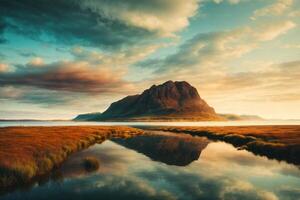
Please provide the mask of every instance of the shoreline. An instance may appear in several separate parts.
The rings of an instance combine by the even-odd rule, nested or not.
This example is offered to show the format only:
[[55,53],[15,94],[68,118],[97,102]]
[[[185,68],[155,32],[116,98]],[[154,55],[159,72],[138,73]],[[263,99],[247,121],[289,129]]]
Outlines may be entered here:
[[109,138],[118,137],[130,137],[143,134],[142,130],[134,128],[121,126],[61,126],[39,127],[36,126],[32,127],[4,127],[0,128],[0,188],[3,189],[26,184],[38,177],[45,175],[65,161],[71,154],[87,148],[96,143],[100,143]]
[[271,120],[257,121],[240,120],[242,121],[199,121],[195,122],[189,121],[143,121],[145,122],[139,121],[98,121],[0,121],[0,127],[16,127],[23,126],[21,127],[41,126],[45,127],[54,126],[118,126],[141,127],[149,126],[166,127],[173,127],[177,126],[184,127],[204,127],[211,126],[209,127],[238,126],[270,126],[270,125],[274,126],[278,125],[282,126],[291,125],[300,125],[300,121],[298,120],[285,121],[283,120],[275,121]]
[[207,137],[208,139],[222,141],[229,143],[239,149],[244,149],[253,153],[256,155],[265,156],[271,159],[275,159],[279,161],[285,161],[288,163],[300,166],[300,125],[263,125],[261,126],[234,126],[212,127],[178,127],[174,126],[170,127],[156,127],[151,130],[156,130],[172,132],[179,133],[186,133],[194,136]]
[[186,133],[195,136],[205,137],[209,139],[227,142],[239,149],[244,149],[258,155],[265,156],[271,159],[282,160],[295,165],[300,165],[300,125],[276,125],[240,126],[217,126],[197,127],[187,126],[183,127],[179,126],[156,126],[144,127],[144,130],[136,128],[124,126],[99,126],[89,125],[81,126],[28,126],[0,127],[0,190],[4,190],[18,186],[27,185],[38,178],[46,175],[59,166],[72,154],[87,148],[96,143],[101,143],[107,139],[120,137],[125,138],[144,134],[152,130],[165,131],[179,133]]

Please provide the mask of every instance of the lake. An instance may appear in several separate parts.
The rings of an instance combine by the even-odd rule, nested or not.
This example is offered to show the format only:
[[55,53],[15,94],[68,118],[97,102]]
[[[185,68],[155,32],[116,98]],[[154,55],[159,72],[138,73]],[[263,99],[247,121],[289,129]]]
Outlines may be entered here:
[[[238,150],[231,145],[223,142],[212,141],[202,137],[194,137],[190,135],[156,131],[151,131],[146,135],[123,139],[115,139],[107,140],[100,144],[96,144],[85,150],[71,155],[65,163],[48,177],[41,180],[30,186],[3,194],[0,199],[7,200],[27,199],[34,200],[73,199],[71,200],[103,199],[108,200],[112,199],[145,200],[149,199],[166,200],[226,199],[224,200],[243,199],[287,200],[300,198],[300,173],[299,166],[297,166],[255,155],[245,150]],[[81,161],[88,156],[99,159],[100,167],[95,171],[86,170]]]

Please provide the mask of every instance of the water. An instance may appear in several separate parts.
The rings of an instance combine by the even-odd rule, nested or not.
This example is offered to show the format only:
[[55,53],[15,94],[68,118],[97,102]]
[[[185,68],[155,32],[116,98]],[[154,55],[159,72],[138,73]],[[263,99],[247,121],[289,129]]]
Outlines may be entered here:
[[260,121],[210,121],[204,122],[206,121],[200,122],[87,122],[65,121],[0,121],[0,127],[17,126],[67,126],[88,125],[102,125],[109,126],[113,125],[136,126],[134,127],[143,126],[238,126],[261,125],[300,125],[300,120],[264,120]]
[[[290,200],[299,199],[300,195],[300,172],[299,167],[263,157],[256,156],[249,152],[235,149],[232,145],[222,142],[214,142],[204,138],[187,135],[178,135],[169,133],[153,132],[151,136],[140,136],[128,139],[115,139],[106,141],[101,144],[97,144],[83,151],[72,155],[55,174],[51,179],[42,181],[26,189],[18,190],[8,193],[0,198],[4,200],[15,199],[45,200],[62,199],[83,200],[92,199],[111,199],[146,200],[150,199],[169,200],[223,199],[227,200],[240,199]],[[97,171],[91,172],[86,171],[82,164],[82,159],[87,156],[96,157],[100,162],[100,167]]]

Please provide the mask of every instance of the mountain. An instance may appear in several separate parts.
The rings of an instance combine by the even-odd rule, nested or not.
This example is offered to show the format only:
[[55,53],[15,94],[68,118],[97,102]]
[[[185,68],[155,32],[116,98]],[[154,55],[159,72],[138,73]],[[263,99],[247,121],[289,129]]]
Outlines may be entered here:
[[176,121],[180,120],[185,121],[193,121],[216,120],[222,120],[223,118],[217,114],[214,109],[207,104],[200,96],[195,88],[185,81],[168,81],[160,85],[154,85],[139,95],[128,96],[116,102],[112,103],[108,109],[100,115],[97,115],[87,120],[104,121],[127,121],[131,120],[136,121]]
[[86,121],[93,120],[95,118],[100,116],[102,114],[99,112],[94,112],[96,113],[91,113],[81,114],[77,116],[77,117],[72,120],[76,121]]

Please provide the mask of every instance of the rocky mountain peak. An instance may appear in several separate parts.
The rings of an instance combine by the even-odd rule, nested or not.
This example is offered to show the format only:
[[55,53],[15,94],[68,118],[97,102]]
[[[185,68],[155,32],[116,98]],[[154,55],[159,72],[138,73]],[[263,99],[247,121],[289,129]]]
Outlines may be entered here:
[[154,118],[158,117],[171,118],[175,118],[177,119],[182,117],[185,118],[216,118],[218,117],[213,108],[208,105],[200,96],[195,88],[185,81],[168,81],[160,85],[153,85],[148,89],[146,89],[143,93],[139,95],[129,96],[114,103],[101,115],[101,118],[116,118],[120,119],[125,118],[148,118],[146,117]]

